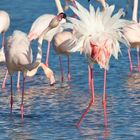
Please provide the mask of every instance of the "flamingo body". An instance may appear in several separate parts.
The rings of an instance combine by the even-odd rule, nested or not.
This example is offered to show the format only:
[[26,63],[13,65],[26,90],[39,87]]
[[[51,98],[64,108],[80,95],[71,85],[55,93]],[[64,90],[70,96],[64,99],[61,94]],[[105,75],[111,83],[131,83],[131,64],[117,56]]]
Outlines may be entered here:
[[2,48],[0,50],[0,62],[5,62],[4,47],[4,35],[5,33],[8,29],[10,25],[10,18],[8,13],[2,10],[0,10],[0,32],[2,35]]
[[16,31],[18,30],[14,31],[13,35],[7,38],[7,44],[5,48],[5,54],[7,67],[10,75],[11,75],[16,71],[22,71],[24,73],[25,68],[24,66],[32,63],[32,51],[30,45],[30,41],[28,39],[26,34],[20,31]]
[[131,47],[135,48],[140,47],[140,23],[134,23],[132,24],[131,24],[123,28],[123,32],[126,38],[129,42],[131,45]]
[[7,12],[6,12],[2,10],[0,10],[0,22],[1,20],[0,25],[0,33],[6,32],[8,30],[10,23],[10,18]]

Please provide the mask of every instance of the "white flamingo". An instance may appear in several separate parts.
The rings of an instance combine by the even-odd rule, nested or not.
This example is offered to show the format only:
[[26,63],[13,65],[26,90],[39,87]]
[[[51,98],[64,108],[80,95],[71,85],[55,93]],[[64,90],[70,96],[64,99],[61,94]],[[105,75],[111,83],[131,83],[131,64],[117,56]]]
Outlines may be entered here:
[[[41,64],[40,63],[41,59],[40,61],[37,57],[37,60],[34,64],[32,61],[32,50],[30,46],[30,42],[26,34],[18,30],[13,32],[12,36],[8,37],[7,40],[6,45],[4,49],[5,53],[6,63],[8,71],[11,77],[11,97],[10,101],[11,107],[11,113],[12,111],[13,100],[12,91],[12,75],[17,71],[21,71],[23,75],[23,79],[22,96],[21,111],[21,115],[23,119],[24,108],[23,104],[24,90],[24,81],[27,74],[31,76],[34,74],[39,66],[38,65],[42,66],[44,68],[44,67],[41,62]],[[40,39],[44,39],[43,38],[46,32],[56,27],[62,19],[63,18],[67,17],[66,16],[64,13],[63,16],[59,14],[59,15],[53,18],[49,25],[42,33],[40,37]],[[49,79],[55,82],[52,73],[49,69],[47,69],[43,72],[47,72],[45,74],[51,78]],[[32,71],[33,72],[28,72],[28,71]]]
[[2,35],[2,46],[0,50],[0,62],[5,62],[4,47],[4,35],[5,33],[8,29],[10,25],[10,19],[9,15],[6,11],[0,10],[0,32]]
[[137,50],[137,57],[138,67],[138,71],[140,71],[140,67],[139,56],[140,40],[140,22],[137,21],[137,17],[138,5],[138,0],[134,0],[134,4],[132,16],[132,19],[134,22],[127,26],[123,28],[123,32],[126,38],[129,42],[130,43],[130,47],[128,49],[128,54],[130,65],[130,72],[132,72],[132,66],[133,68],[132,64],[132,60],[130,52],[130,48],[136,48]]
[[91,4],[89,7],[89,11],[77,2],[76,3],[77,9],[73,7],[71,7],[71,8],[75,14],[80,18],[78,19],[72,18],[68,18],[68,20],[72,23],[66,23],[65,28],[75,29],[80,34],[77,34],[77,40],[73,40],[73,42],[77,45],[71,45],[72,41],[70,41],[70,45],[68,45],[65,49],[69,52],[75,52],[80,51],[80,52],[85,54],[86,58],[88,59],[90,71],[89,72],[90,77],[91,95],[91,99],[89,104],[87,108],[81,117],[77,124],[77,128],[78,127],[90,108],[94,102],[95,97],[94,96],[94,91],[92,69],[94,63],[97,63],[100,67],[105,69],[104,74],[104,78],[103,99],[103,105],[106,105],[106,71],[109,67],[109,61],[112,55],[117,59],[118,59],[118,53],[120,52],[120,48],[119,43],[120,42],[127,44],[127,41],[122,37],[124,36],[121,31],[123,27],[129,24],[130,24],[130,22],[121,18],[121,17],[124,13],[122,9],[121,9],[114,15],[111,14],[114,12],[115,5],[106,8],[102,13],[99,9],[99,8],[95,11],[94,7]]
[[6,45],[4,49],[5,53],[6,63],[8,71],[11,77],[11,98],[10,102],[11,106],[11,113],[12,111],[13,100],[12,91],[12,77],[13,73],[17,71],[21,71],[23,75],[23,80],[22,95],[21,112],[23,118],[23,112],[24,108],[23,104],[24,90],[24,82],[27,71],[27,70],[31,70],[35,68],[38,65],[33,65],[32,60],[32,51],[30,46],[30,42],[26,34],[20,31],[17,30],[13,32],[12,36],[10,36],[7,38]]

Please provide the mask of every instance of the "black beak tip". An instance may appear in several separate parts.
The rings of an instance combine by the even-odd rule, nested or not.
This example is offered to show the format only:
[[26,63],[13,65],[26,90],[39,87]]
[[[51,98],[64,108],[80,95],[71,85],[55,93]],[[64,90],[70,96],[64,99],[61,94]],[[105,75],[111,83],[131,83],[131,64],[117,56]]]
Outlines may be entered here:
[[63,14],[63,18],[66,19],[67,16],[64,12]]
[[89,2],[90,0],[87,1]]
[[66,17],[67,17],[65,13],[62,12],[58,15],[61,15],[62,18],[66,19]]

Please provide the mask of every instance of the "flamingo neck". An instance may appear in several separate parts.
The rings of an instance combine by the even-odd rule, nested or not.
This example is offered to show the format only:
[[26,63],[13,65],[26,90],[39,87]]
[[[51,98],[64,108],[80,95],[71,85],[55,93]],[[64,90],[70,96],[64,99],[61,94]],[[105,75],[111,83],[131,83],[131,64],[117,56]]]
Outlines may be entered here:
[[137,21],[137,17],[138,5],[138,0],[134,0],[133,12],[132,17],[132,21],[133,19],[136,23]]
[[64,11],[61,4],[60,0],[55,0],[56,5],[58,12],[58,14],[62,12],[64,12]]

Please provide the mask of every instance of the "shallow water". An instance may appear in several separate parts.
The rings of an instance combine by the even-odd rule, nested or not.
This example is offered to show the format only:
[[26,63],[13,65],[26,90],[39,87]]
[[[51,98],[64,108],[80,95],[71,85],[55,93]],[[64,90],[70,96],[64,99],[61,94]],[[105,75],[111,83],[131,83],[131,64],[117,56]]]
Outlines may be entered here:
[[[88,90],[87,77],[87,63],[84,56],[79,55],[78,53],[74,54],[70,57],[71,61],[71,80],[69,83],[66,79],[67,67],[67,58],[62,56],[65,73],[65,82],[61,84],[60,80],[59,63],[58,58],[52,46],[51,49],[50,60],[49,62],[50,68],[55,72],[56,84],[50,88],[48,79],[44,76],[43,72],[40,68],[38,72],[33,78],[27,78],[25,86],[25,96],[24,100],[25,104],[25,111],[24,120],[21,120],[20,115],[20,111],[21,95],[20,90],[16,90],[16,74],[14,78],[14,98],[13,113],[11,117],[9,106],[10,92],[10,78],[7,79],[6,88],[3,92],[0,88],[0,139],[4,140],[39,140],[50,139],[61,140],[59,139],[72,140],[83,139],[87,140],[96,139],[136,140],[140,139],[140,73],[137,72],[136,63],[136,51],[132,48],[132,55],[134,67],[134,72],[130,75],[129,70],[129,65],[126,46],[122,46],[122,55],[119,56],[119,60],[115,60],[112,58],[110,62],[110,68],[107,74],[107,107],[105,113],[102,106],[103,78],[103,70],[100,70],[97,65],[94,66],[95,96],[96,97],[95,102],[88,114],[86,116],[78,129],[74,126],[89,103],[90,95]],[[11,24],[9,30],[6,34],[6,36],[10,35],[14,29],[19,29],[28,32],[33,21],[40,15],[46,12],[53,13],[56,11],[54,2],[47,2],[47,0],[38,0],[34,1],[24,0],[0,0],[0,8],[9,12],[11,19]],[[5,69],[5,65],[0,65],[0,85],[4,77]],[[125,1],[116,0],[116,9],[118,8],[125,7]],[[131,19],[131,10],[130,8],[127,16],[126,14],[126,18]],[[44,51],[43,55],[45,59],[46,43],[45,41],[43,47]],[[36,53],[36,44],[32,43],[34,54]],[[81,0],[83,5],[88,6],[87,0]],[[107,1],[112,5],[112,0]],[[95,3],[96,7],[97,3]]]

